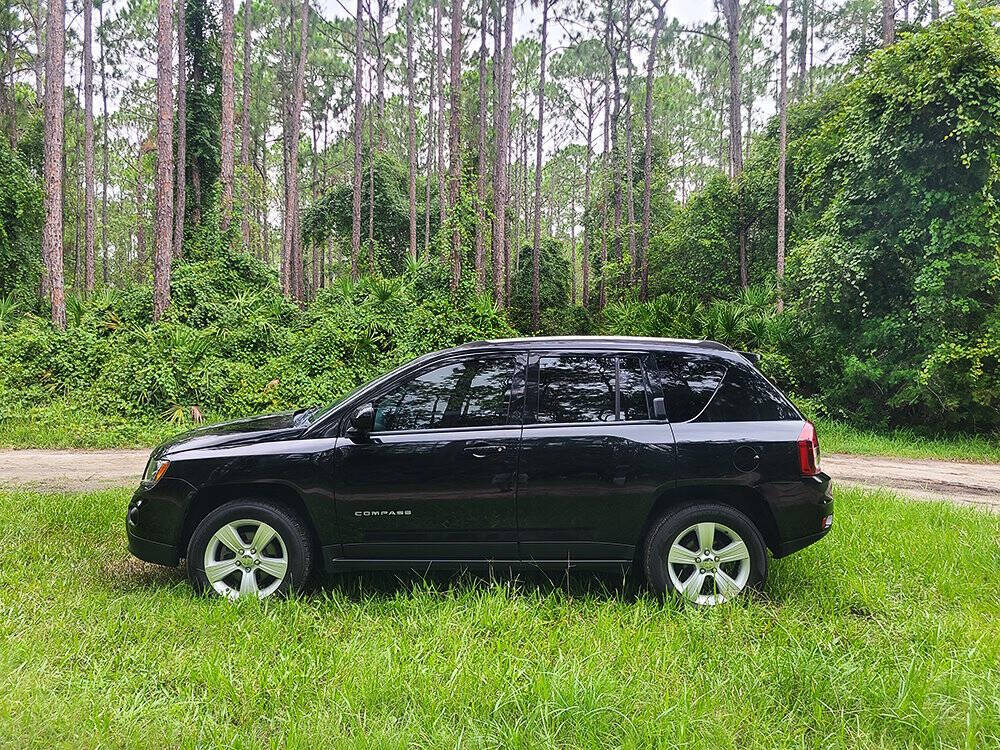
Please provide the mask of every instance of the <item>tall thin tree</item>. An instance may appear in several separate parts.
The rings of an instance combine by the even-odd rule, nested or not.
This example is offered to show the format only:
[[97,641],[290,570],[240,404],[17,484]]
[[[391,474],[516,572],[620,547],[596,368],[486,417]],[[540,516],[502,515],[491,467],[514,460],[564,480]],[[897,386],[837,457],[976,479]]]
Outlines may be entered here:
[[234,16],[234,0],[222,0],[221,47],[221,112],[220,135],[220,178],[221,188],[220,229],[224,234],[228,228],[232,214],[234,170],[235,85]]
[[99,21],[99,35],[102,101],[102,188],[101,233],[102,281],[106,286],[110,281],[108,247],[107,238],[108,212],[109,162],[109,148],[108,131],[109,119],[107,97],[107,81],[105,61],[103,17],[103,3],[98,5]]
[[309,0],[302,0],[300,7],[298,52],[290,102],[288,147],[289,151],[288,164],[288,187],[286,211],[286,222],[287,240],[290,250],[290,276],[292,295],[301,302],[304,298],[303,259],[301,240],[298,175],[298,145],[304,96],[304,80],[308,49]]
[[486,277],[485,260],[485,212],[487,161],[487,100],[486,89],[487,67],[487,20],[489,12],[489,0],[482,0],[480,24],[480,45],[478,67],[478,124],[477,147],[477,185],[476,218],[474,256],[476,287],[479,292],[485,288]]
[[499,77],[499,108],[496,116],[497,126],[497,151],[494,181],[494,228],[492,236],[492,262],[494,293],[494,299],[497,305],[503,307],[506,303],[505,270],[505,240],[508,182],[508,162],[510,143],[510,133],[511,73],[513,53],[514,0],[505,0],[504,17],[504,46],[502,64]]
[[445,88],[444,83],[445,75],[442,40],[443,35],[442,28],[444,13],[444,4],[447,0],[434,0],[437,7],[437,20],[434,30],[436,64],[439,71],[437,93],[437,178],[439,209],[439,220],[442,230],[446,221],[448,200],[446,190],[445,147]]
[[883,46],[889,46],[893,44],[895,40],[895,0],[883,0],[882,5],[882,40]]
[[186,38],[187,34],[186,21],[186,0],[177,0],[178,29],[177,38],[178,62],[177,107],[177,137],[175,169],[176,189],[176,198],[173,231],[173,257],[180,257],[183,251],[183,243],[186,208],[186,179],[187,175],[186,132],[186,103],[187,69]]
[[64,129],[63,115],[64,111],[65,15],[63,0],[50,0],[46,22],[43,175],[45,188],[44,201],[44,221],[42,237],[42,252],[46,270],[46,285],[50,298],[52,323],[59,329],[65,329],[66,319],[63,256],[62,170]]
[[94,68],[93,63],[92,40],[93,27],[92,18],[93,4],[92,0],[84,0],[84,37],[83,41],[85,117],[84,134],[84,188],[85,196],[84,219],[85,226],[84,235],[84,246],[85,288],[88,293],[93,291],[95,280],[95,190],[94,167],[94,124],[93,101],[94,88],[93,79]]
[[742,201],[739,196],[743,167],[741,105],[740,58],[739,36],[740,26],[740,0],[723,0],[722,5],[727,28],[729,80],[729,127],[730,131],[729,156],[731,175],[736,183],[737,197],[737,230],[739,274],[740,285],[745,288],[748,284],[747,237],[742,207]]
[[244,252],[250,253],[250,200],[251,196],[250,177],[251,122],[251,84],[252,62],[251,53],[252,31],[252,0],[243,0],[243,55],[241,125],[241,146],[240,160],[243,182],[243,209],[241,213],[241,232]]
[[655,82],[655,69],[660,36],[664,21],[666,0],[652,0],[656,9],[656,13],[647,58],[644,107],[643,193],[641,238],[640,247],[640,297],[644,302],[648,296],[648,281],[649,261],[648,256],[650,237],[652,152],[652,130],[653,90]]
[[462,0],[451,0],[450,89],[449,155],[450,159],[449,208],[452,223],[451,242],[451,291],[457,290],[461,277],[461,229],[458,216],[458,207],[462,174],[461,133],[462,37],[463,7]]
[[413,40],[413,0],[406,0],[406,63],[407,103],[408,183],[409,231],[409,257],[415,260],[417,255],[416,175],[417,165],[415,100],[416,96],[414,81]]
[[352,238],[350,263],[351,269],[351,278],[356,281],[359,277],[358,258],[360,253],[362,180],[362,132],[363,60],[364,0],[357,0],[355,19],[354,101],[353,145],[354,149],[353,160]]
[[776,269],[779,312],[783,307],[783,281],[785,269],[786,213],[786,169],[787,147],[787,58],[788,36],[788,0],[780,0],[781,24],[780,40],[778,109],[779,113],[779,148],[777,198],[777,250]]
[[173,208],[173,142],[174,112],[172,91],[173,69],[173,9],[171,0],[158,0],[157,27],[157,123],[156,146],[156,199],[153,320],[159,320],[169,306],[171,290],[172,232]]
[[540,255],[541,235],[541,196],[545,99],[548,12],[551,0],[542,0],[542,17],[540,43],[540,59],[538,93],[538,118],[536,134],[536,144],[534,186],[532,264],[531,315],[532,331],[538,331],[540,324]]

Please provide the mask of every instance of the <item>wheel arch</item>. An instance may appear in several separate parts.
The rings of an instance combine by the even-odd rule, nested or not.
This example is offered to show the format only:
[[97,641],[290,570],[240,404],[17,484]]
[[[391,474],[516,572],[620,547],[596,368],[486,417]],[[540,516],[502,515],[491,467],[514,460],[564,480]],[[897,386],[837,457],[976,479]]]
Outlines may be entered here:
[[212,511],[232,501],[244,499],[253,499],[272,503],[292,512],[300,517],[308,530],[315,554],[316,565],[322,567],[322,548],[313,519],[303,499],[293,488],[278,482],[263,482],[261,483],[237,483],[204,487],[198,490],[192,498],[185,517],[178,546],[181,556],[186,556],[188,545],[196,527]]
[[708,502],[725,505],[738,510],[748,516],[758,529],[763,537],[767,546],[773,553],[780,542],[776,521],[770,507],[761,494],[751,487],[744,485],[700,485],[694,486],[670,488],[660,493],[654,501],[641,529],[636,546],[636,562],[640,559],[644,542],[657,520],[669,511],[687,505]]

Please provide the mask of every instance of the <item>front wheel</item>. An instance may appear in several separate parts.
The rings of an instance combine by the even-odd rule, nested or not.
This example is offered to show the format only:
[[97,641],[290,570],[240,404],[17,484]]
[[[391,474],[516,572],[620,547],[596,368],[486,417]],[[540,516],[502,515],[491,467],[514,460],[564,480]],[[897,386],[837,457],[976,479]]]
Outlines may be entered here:
[[281,596],[307,580],[312,568],[312,547],[306,527],[297,515],[278,505],[256,500],[241,500],[226,504],[208,514],[198,525],[192,535],[187,552],[188,572],[197,591],[217,594],[229,598]]
[[664,515],[656,524],[647,538],[644,553],[644,571],[651,590],[658,595],[672,594],[698,606],[712,606],[729,601],[761,586],[767,575],[767,556],[764,541],[758,529],[746,515],[729,506],[707,503],[686,506]]

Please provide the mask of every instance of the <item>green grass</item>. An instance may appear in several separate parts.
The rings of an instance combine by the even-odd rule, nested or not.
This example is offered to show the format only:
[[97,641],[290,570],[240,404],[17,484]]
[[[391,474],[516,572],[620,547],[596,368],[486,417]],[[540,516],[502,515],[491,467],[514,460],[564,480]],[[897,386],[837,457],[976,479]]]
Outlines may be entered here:
[[0,747],[500,747],[860,748],[995,747],[1000,743],[1000,661],[1000,517],[939,504],[907,502],[884,493],[839,490],[835,533],[798,555],[775,562],[763,598],[707,612],[628,596],[609,582],[580,576],[566,582],[396,579],[390,576],[348,577],[294,600],[230,603],[193,596],[182,574],[133,561],[124,549],[123,518],[127,496],[119,492],[82,495],[0,493]]
[[957,434],[939,435],[925,435],[909,428],[898,428],[890,430],[867,430],[840,421],[816,420],[822,452],[878,456],[889,456],[913,458],[924,458],[987,463],[1000,462],[1000,435],[995,433],[980,435]]

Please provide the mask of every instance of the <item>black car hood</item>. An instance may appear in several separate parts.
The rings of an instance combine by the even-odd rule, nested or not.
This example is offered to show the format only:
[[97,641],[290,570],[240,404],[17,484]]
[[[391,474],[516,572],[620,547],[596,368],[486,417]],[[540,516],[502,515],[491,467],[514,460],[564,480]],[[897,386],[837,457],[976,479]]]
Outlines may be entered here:
[[152,454],[157,457],[167,454],[174,454],[184,451],[241,444],[247,444],[269,440],[282,440],[297,437],[308,427],[308,422],[297,417],[301,412],[289,411],[280,413],[255,417],[201,427],[178,435],[160,444]]

